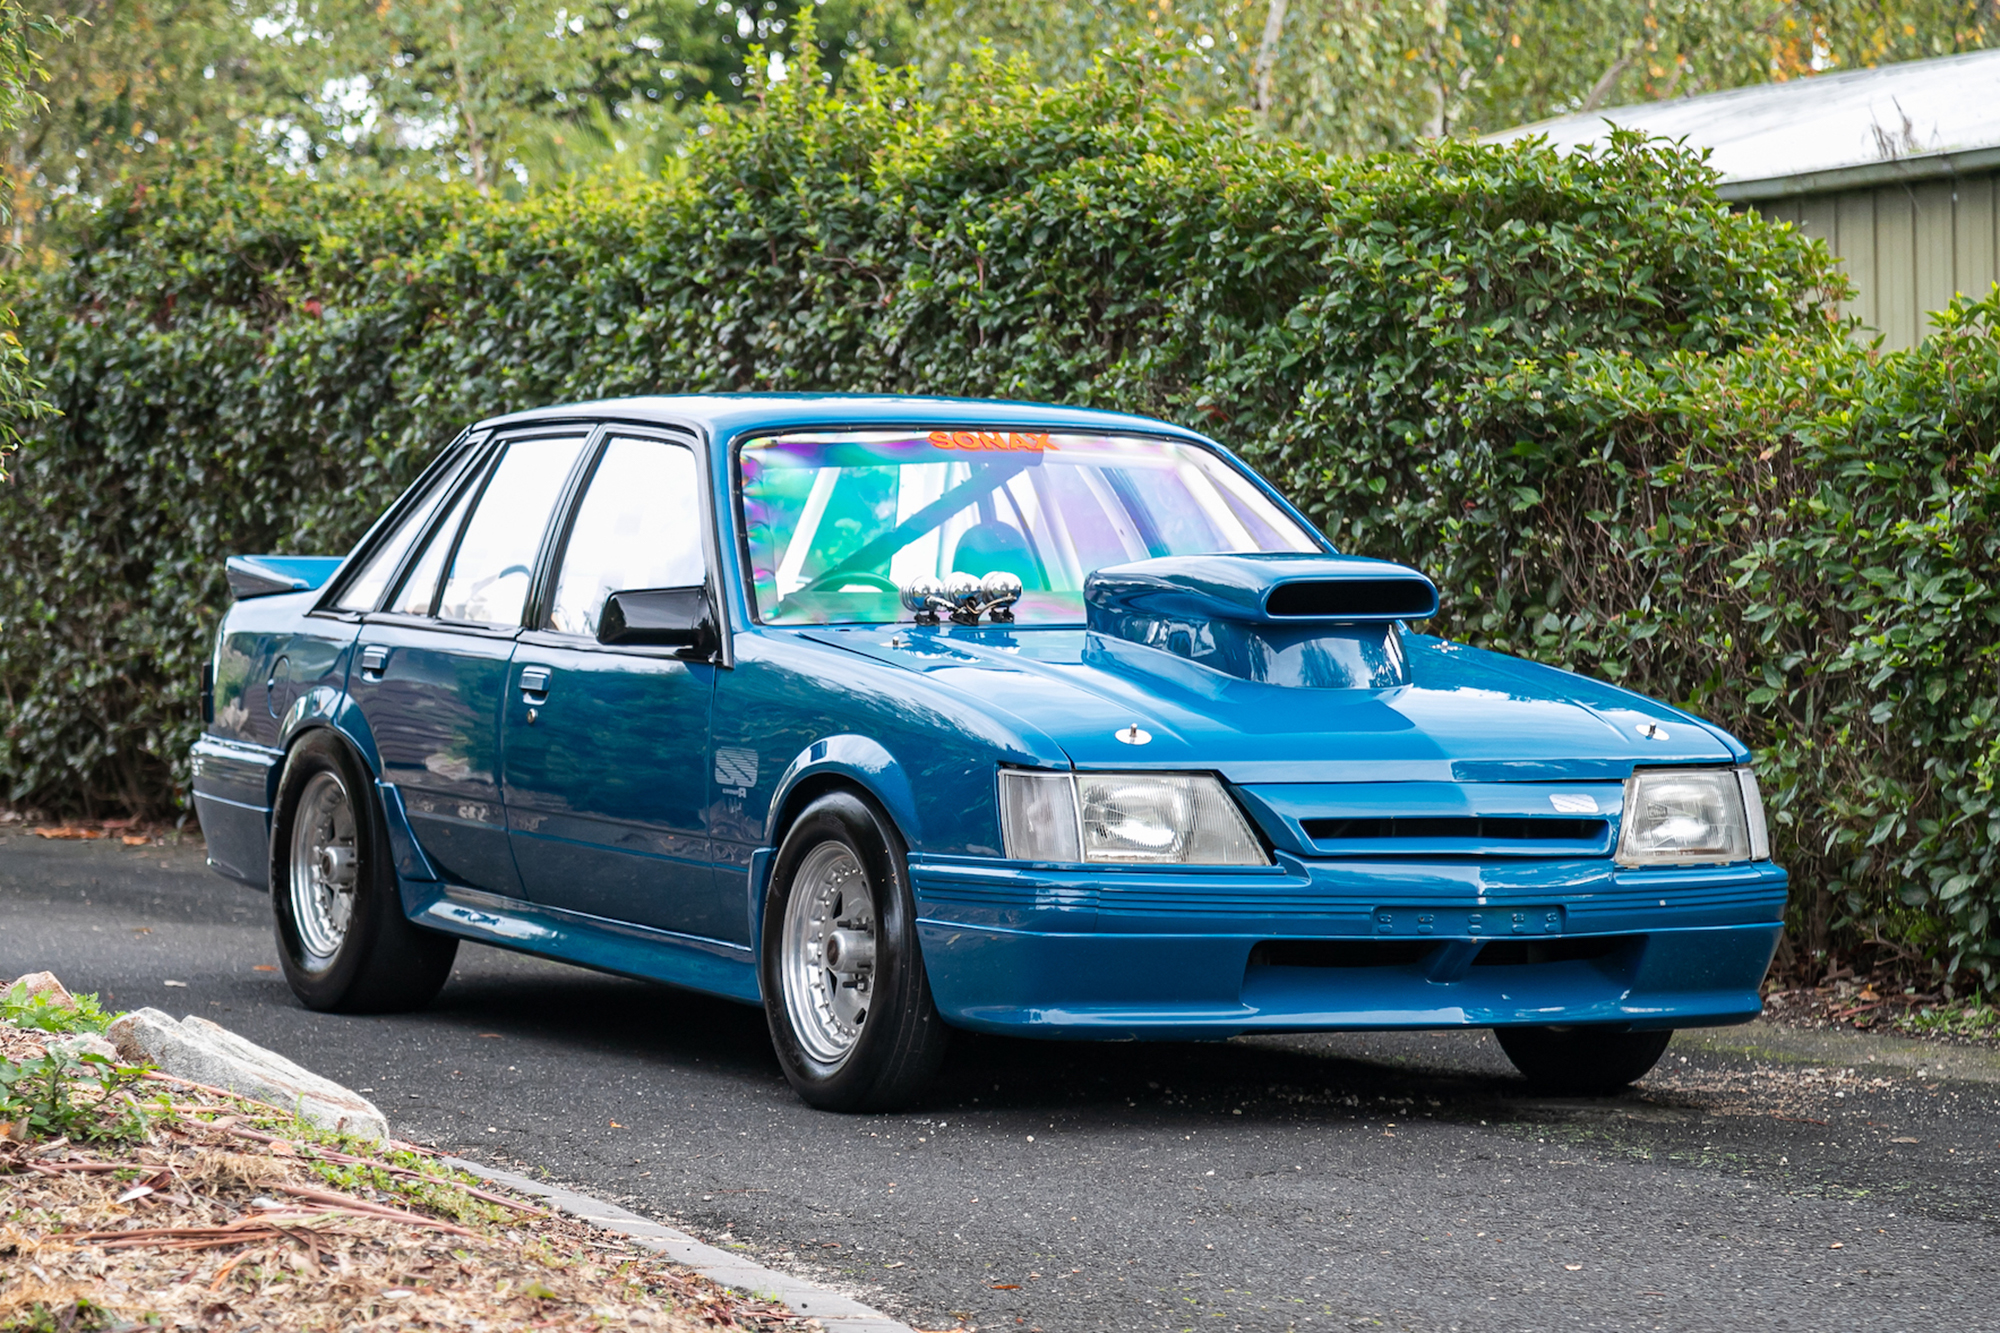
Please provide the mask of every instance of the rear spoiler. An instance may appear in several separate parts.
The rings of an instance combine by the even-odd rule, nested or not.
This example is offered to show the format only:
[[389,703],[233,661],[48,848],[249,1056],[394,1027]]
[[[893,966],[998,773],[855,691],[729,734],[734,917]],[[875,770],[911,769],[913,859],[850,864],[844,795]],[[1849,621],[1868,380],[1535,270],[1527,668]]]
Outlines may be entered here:
[[226,561],[226,575],[231,592],[239,599],[316,589],[322,586],[344,561],[344,557],[310,556],[246,555],[229,557]]

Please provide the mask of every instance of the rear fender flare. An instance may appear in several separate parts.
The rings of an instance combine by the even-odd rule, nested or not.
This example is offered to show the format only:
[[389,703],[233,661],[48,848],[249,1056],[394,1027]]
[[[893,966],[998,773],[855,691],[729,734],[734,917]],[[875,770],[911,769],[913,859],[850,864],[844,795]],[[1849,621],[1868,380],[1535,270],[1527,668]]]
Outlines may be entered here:
[[[375,781],[396,872],[401,880],[434,881],[439,877],[414,837],[398,789],[382,781],[380,754],[365,715],[348,693],[330,686],[320,686],[303,693],[286,712],[281,729],[282,745],[287,758],[295,744],[313,730],[332,729],[352,750]],[[273,766],[271,777],[271,820],[275,820],[276,785],[283,770],[283,762]]]
[[332,727],[350,745],[372,776],[379,781],[382,769],[379,751],[366,718],[347,691],[328,685],[321,685],[303,692],[292,703],[281,722],[280,745],[287,753],[304,732],[315,727]]

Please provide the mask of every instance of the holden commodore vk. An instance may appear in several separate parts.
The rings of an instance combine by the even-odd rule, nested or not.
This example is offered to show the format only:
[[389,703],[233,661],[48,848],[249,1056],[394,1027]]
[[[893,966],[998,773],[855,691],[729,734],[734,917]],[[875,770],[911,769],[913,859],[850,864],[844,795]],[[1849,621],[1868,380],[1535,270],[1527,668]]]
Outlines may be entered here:
[[317,1010],[388,1011],[427,1003],[465,939],[762,1004],[786,1076],[817,1107],[889,1107],[917,1095],[953,1028],[1060,1038],[1217,1038],[1261,1032],[1490,1026],[1520,1070],[1552,1088],[1608,1092],[1649,1070],[1675,1028],[1751,1019],[1786,901],[1745,747],[1708,723],[1606,684],[1418,633],[1438,594],[1417,570],[1339,553],[1270,486],[1206,437],[1142,417],[1005,402],[848,396],[643,397],[523,412],[478,423],[450,445],[346,558],[246,556],[228,562],[234,593],[207,669],[194,795],[216,869],[271,892],[283,970],[300,1001]]

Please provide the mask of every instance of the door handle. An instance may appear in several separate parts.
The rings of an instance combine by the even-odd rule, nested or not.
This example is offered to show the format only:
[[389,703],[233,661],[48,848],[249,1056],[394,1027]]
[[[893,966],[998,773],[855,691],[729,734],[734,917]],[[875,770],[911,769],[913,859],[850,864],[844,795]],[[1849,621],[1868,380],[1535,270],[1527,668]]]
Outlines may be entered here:
[[546,702],[551,676],[549,668],[530,666],[522,670],[519,682],[523,700],[532,705],[539,705]]
[[363,649],[360,660],[360,669],[364,679],[371,680],[380,680],[385,670],[389,654],[387,647],[374,644]]

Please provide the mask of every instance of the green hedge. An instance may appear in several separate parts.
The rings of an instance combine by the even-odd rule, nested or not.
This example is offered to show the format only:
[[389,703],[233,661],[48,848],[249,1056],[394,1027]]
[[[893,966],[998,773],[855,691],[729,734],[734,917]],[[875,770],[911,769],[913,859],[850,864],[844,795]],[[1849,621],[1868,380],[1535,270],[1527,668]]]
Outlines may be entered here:
[[0,684],[10,708],[0,758],[13,800],[51,807],[169,807],[182,798],[195,669],[226,596],[219,561],[236,550],[341,551],[458,424],[500,410],[603,394],[704,389],[857,389],[1026,397],[1138,409],[1207,428],[1275,477],[1346,548],[1412,561],[1440,579],[1449,633],[1609,677],[1707,712],[1760,749],[1796,894],[1800,946],[1869,943],[1984,975],[2000,807],[1989,818],[2000,608],[1987,595],[1998,309],[1969,309],[1916,353],[1876,358],[1850,345],[1825,311],[1841,284],[1826,254],[1791,230],[1727,211],[1699,162],[1625,138],[1598,159],[1450,143],[1368,160],[1331,160],[1227,124],[1174,120],[1141,60],[1053,92],[989,66],[924,95],[904,76],[851,68],[839,99],[802,76],[766,91],[759,110],[711,123],[679,185],[581,188],[509,205],[461,191],[310,183],[239,162],[188,163],[145,196],[113,200],[70,265],[22,294],[25,333],[63,417],[36,425],[0,498]]

